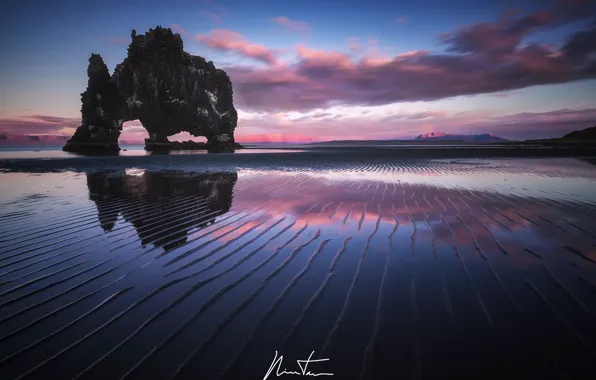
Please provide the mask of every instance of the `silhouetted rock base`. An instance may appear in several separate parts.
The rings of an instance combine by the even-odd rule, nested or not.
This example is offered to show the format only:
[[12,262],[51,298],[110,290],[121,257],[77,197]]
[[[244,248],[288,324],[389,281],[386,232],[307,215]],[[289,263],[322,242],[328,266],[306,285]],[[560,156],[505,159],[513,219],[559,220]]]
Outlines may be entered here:
[[120,149],[117,143],[113,144],[109,143],[85,142],[76,142],[68,141],[64,146],[62,150],[66,152],[78,153],[93,154],[109,154],[118,153]]
[[208,143],[190,141],[176,142],[178,141],[171,142],[155,141],[151,139],[145,139],[145,150],[153,152],[166,152],[176,150],[207,150],[210,152],[232,152],[237,149],[242,149],[243,146],[234,142],[206,142]]

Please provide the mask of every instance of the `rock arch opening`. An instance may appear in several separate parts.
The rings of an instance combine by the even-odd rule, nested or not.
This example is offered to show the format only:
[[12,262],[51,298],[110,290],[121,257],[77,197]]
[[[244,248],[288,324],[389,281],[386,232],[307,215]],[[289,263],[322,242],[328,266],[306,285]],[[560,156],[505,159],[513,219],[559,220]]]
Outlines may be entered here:
[[139,120],[135,119],[130,121],[124,122],[123,121],[122,130],[118,139],[118,143],[120,147],[131,145],[144,145],[145,141],[149,136],[147,131]]
[[172,136],[168,137],[169,141],[174,142],[186,142],[201,143],[206,144],[208,141],[206,137],[202,136],[194,136],[187,132],[181,132]]

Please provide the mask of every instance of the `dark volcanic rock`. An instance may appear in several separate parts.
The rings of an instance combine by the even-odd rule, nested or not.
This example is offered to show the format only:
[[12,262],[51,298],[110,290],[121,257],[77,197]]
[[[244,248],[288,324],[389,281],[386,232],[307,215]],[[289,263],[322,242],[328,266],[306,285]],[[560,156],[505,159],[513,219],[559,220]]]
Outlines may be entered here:
[[150,139],[145,139],[145,150],[150,151],[160,151],[183,150],[202,150],[207,149],[207,144],[202,142],[187,141],[181,142],[174,141],[172,142],[156,142]]
[[158,27],[143,35],[137,35],[133,29],[127,57],[116,68],[111,78],[105,64],[99,55],[91,55],[88,73],[89,80],[87,90],[82,95],[82,123],[63,150],[83,152],[97,150],[118,150],[118,139],[125,121],[138,119],[149,134],[146,146],[169,143],[167,137],[185,131],[194,136],[205,136],[210,146],[232,147],[237,148],[242,147],[233,140],[237,121],[237,113],[233,105],[233,93],[231,81],[223,70],[216,69],[212,62],[184,52],[182,38],[167,28]]
[[596,126],[588,128],[587,128],[583,130],[577,131],[572,132],[564,136],[563,135],[563,139],[586,140],[596,140]]
[[81,110],[82,116],[82,123],[73,136],[62,149],[68,151],[119,151],[118,140],[123,122],[120,118],[120,110],[123,99],[115,82],[111,80],[108,69],[100,55],[92,54],[89,60],[88,72],[88,86],[86,91],[81,94],[82,106]]
[[179,142],[175,141],[171,142],[168,141],[164,142],[157,142],[151,139],[145,139],[145,150],[150,151],[159,151],[163,152],[175,150],[207,150],[211,152],[232,152],[236,149],[242,148],[241,144],[229,141],[208,141],[207,143],[190,141]]

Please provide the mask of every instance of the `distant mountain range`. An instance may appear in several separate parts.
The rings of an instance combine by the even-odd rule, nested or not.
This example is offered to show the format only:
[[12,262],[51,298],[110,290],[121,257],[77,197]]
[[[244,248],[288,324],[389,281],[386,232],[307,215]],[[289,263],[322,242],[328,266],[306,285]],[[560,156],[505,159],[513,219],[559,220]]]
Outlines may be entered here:
[[438,141],[454,141],[477,142],[481,143],[498,142],[504,142],[510,140],[490,134],[466,135],[458,134],[452,134],[441,132],[432,132],[425,134],[421,134],[413,140]]

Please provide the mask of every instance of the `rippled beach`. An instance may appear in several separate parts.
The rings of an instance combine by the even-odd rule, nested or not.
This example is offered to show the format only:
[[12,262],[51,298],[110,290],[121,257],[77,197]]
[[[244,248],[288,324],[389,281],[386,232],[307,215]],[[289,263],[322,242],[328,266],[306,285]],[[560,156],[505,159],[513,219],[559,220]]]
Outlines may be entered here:
[[183,156],[153,157],[106,158],[99,165],[90,159],[16,160],[0,162],[0,374],[3,379],[55,378],[68,379],[264,379],[277,353],[284,356],[279,371],[301,371],[295,360],[330,359],[308,364],[308,372],[333,374],[337,379],[455,378],[469,375],[479,378],[525,378],[576,377],[593,371],[596,334],[596,168],[593,160],[569,158],[454,159],[350,158],[350,153],[338,153],[333,164],[304,159],[297,153],[281,162],[267,155],[209,155],[208,165],[187,161]]

